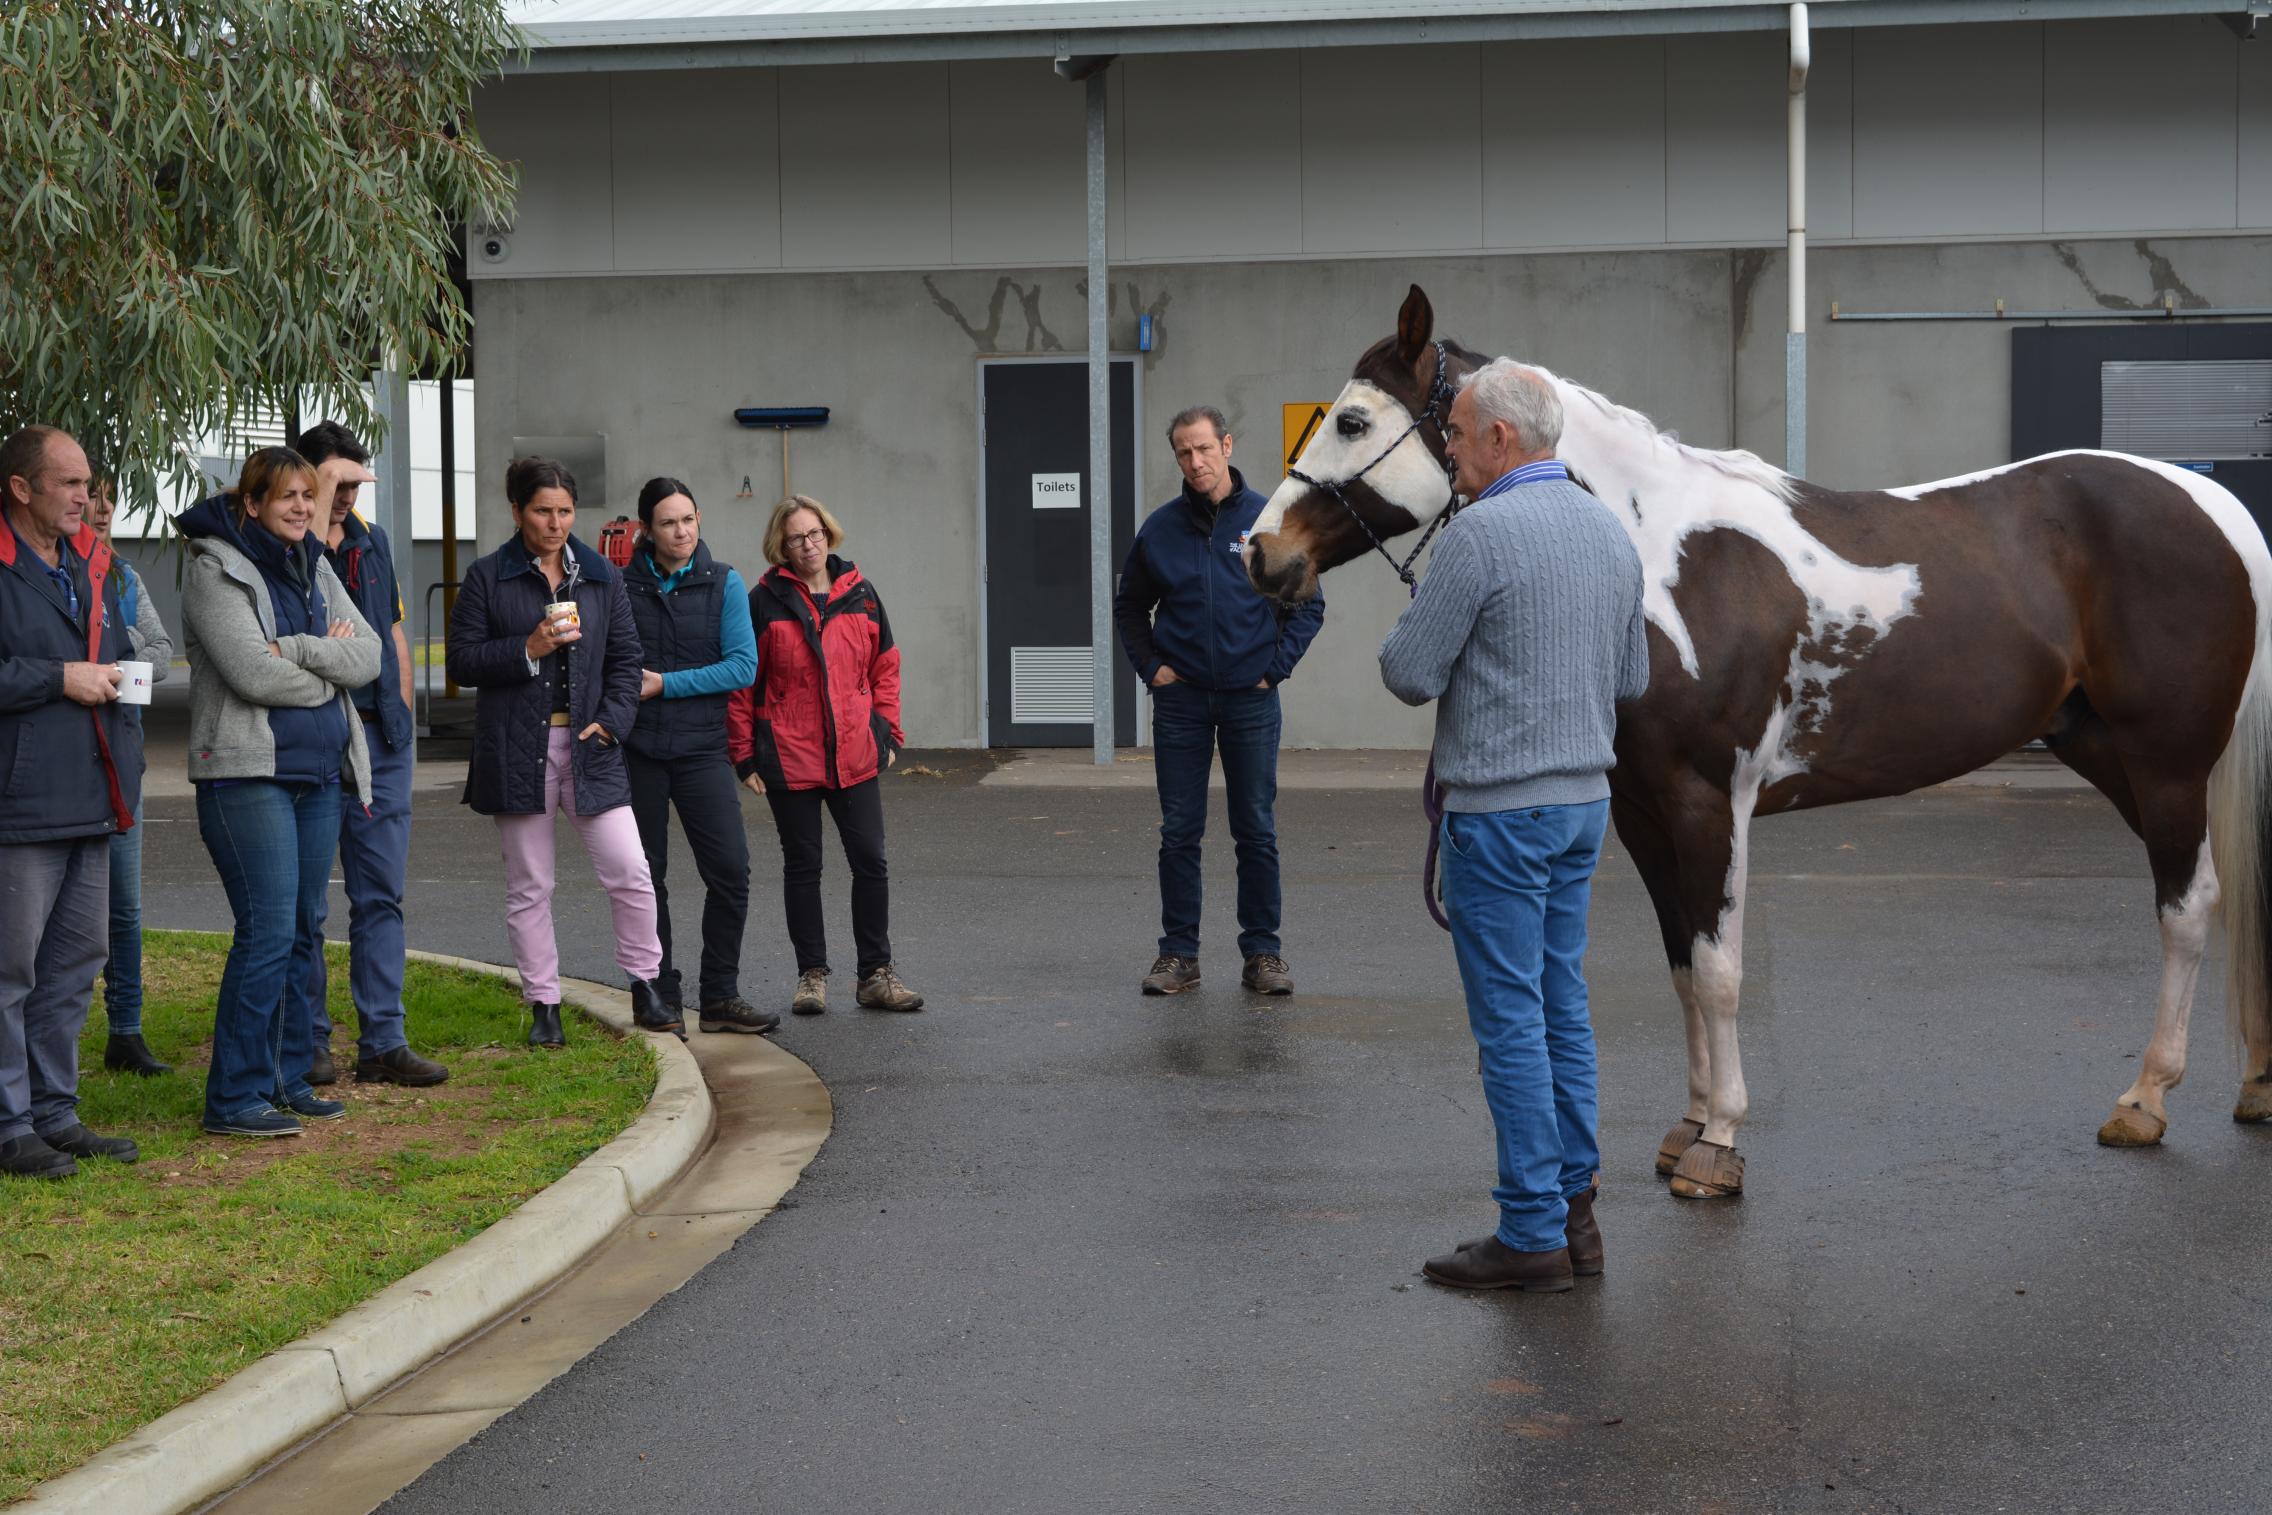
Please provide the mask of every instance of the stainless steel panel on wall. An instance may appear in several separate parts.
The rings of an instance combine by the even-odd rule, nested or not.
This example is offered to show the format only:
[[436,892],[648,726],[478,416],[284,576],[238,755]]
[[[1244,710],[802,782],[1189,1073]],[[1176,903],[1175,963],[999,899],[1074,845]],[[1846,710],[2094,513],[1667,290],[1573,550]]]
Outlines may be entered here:
[[2272,456],[2272,359],[2213,361],[2108,361],[2101,364],[2101,441],[2107,449],[2176,461],[2202,461]]

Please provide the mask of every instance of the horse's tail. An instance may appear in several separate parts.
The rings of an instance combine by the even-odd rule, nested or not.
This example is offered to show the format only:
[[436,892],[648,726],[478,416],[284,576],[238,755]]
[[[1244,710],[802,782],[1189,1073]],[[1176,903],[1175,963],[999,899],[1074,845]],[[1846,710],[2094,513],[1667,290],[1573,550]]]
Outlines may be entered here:
[[2229,743],[2212,771],[2209,796],[2209,832],[2227,938],[2227,1003],[2231,1029],[2237,1041],[2272,1042],[2272,879],[2267,876],[2272,861],[2272,636],[2267,636],[2267,615],[2260,610],[2254,656]]

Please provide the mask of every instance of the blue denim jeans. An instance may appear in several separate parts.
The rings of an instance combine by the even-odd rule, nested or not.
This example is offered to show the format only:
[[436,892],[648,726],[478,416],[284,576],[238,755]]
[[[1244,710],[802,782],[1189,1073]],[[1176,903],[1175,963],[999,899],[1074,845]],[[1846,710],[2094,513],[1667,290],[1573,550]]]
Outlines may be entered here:
[[1499,1240],[1517,1251],[1550,1251],[1563,1247],[1568,1198],[1586,1189],[1599,1166],[1596,1057],[1583,970],[1590,888],[1608,816],[1605,801],[1490,813],[1449,813],[1442,819],[1442,882],[1484,1088],[1497,1133]]
[[[348,800],[341,805],[338,860],[349,905],[350,988],[358,1025],[358,1056],[373,1059],[407,1044],[402,996],[406,945],[403,908],[410,840],[413,749],[389,750],[375,724],[366,724],[373,793],[369,808]],[[313,1041],[327,1043],[333,1029],[327,1012],[328,984],[326,959],[320,951],[314,955],[311,992]],[[320,937],[324,916],[319,913],[317,930]]]
[[342,787],[255,780],[198,786],[198,824],[233,910],[235,927],[218,995],[213,1055],[206,1088],[206,1116],[230,1118],[312,1093],[306,1077],[313,1046],[311,988],[329,876],[338,843]]
[[109,876],[108,957],[103,970],[106,1016],[110,1033],[121,1037],[141,1033],[143,1000],[141,879],[144,835],[142,806],[138,798],[132,829],[112,835],[109,842]]
[[1236,852],[1238,943],[1242,956],[1280,953],[1281,888],[1274,822],[1277,753],[1281,729],[1280,700],[1276,688],[1214,691],[1179,682],[1152,688],[1155,771],[1162,816],[1158,866],[1162,914],[1161,954],[1197,958],[1202,908],[1201,844],[1206,826],[1209,781],[1215,750],[1221,749],[1230,829]]

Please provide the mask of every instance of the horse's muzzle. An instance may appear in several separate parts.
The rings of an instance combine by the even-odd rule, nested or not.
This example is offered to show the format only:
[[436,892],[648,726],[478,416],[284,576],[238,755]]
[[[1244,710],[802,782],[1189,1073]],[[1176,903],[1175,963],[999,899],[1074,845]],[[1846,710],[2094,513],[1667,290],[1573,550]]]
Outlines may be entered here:
[[1290,608],[1316,597],[1318,581],[1307,554],[1291,546],[1277,533],[1264,533],[1250,539],[1245,550],[1245,565],[1249,579],[1258,592]]

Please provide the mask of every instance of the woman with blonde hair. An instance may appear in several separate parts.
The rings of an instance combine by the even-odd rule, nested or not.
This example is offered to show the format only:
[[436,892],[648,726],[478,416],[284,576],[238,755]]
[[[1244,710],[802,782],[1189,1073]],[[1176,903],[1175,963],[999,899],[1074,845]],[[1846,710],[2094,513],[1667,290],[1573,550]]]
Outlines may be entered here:
[[271,446],[250,455],[236,490],[199,502],[176,521],[192,556],[181,599],[185,646],[192,672],[189,776],[196,785],[199,828],[230,901],[236,924],[219,991],[202,1129],[217,1136],[298,1136],[302,1120],[337,1120],[346,1106],[317,1096],[307,1079],[312,1054],[314,965],[344,803],[367,804],[372,789],[366,741],[349,692],[379,677],[380,645],[311,533],[317,515],[315,468],[291,449]]
[[900,722],[900,658],[879,593],[854,564],[834,554],[845,533],[825,505],[808,495],[792,495],[774,507],[762,543],[770,565],[749,597],[758,651],[755,683],[733,695],[728,714],[730,751],[743,782],[770,803],[782,849],[784,908],[800,975],[790,1009],[801,1015],[825,1010],[828,961],[820,892],[823,808],[833,817],[852,875],[852,911],[857,958],[856,1002],[864,1008],[915,1012],[924,1002],[895,973],[889,936],[889,898],[880,776],[905,744]]

